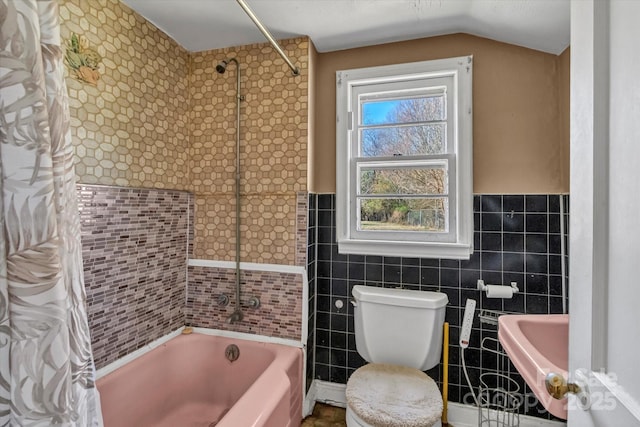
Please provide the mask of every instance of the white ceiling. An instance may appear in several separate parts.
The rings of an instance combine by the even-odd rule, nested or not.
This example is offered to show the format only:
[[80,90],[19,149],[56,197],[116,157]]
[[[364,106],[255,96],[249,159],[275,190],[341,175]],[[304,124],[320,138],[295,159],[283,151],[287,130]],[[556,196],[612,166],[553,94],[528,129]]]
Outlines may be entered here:
[[[570,0],[245,0],[277,40],[307,34],[320,52],[332,51],[396,41],[462,32],[559,55],[568,46],[570,37]],[[189,51],[198,51],[265,42],[266,40],[235,0],[121,0],[164,31]]]

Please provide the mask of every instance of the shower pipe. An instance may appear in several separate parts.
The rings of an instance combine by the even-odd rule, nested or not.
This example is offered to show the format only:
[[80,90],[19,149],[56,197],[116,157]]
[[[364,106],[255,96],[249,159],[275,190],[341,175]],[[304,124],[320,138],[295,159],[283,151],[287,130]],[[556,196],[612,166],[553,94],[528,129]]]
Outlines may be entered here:
[[236,65],[236,131],[236,139],[235,180],[235,197],[236,207],[235,218],[236,222],[235,233],[236,238],[235,253],[235,267],[236,271],[235,284],[235,298],[236,304],[233,312],[228,319],[228,323],[234,323],[242,321],[244,317],[241,308],[240,262],[240,167],[240,113],[241,103],[245,98],[241,94],[241,72],[239,63],[236,58],[229,58],[220,62],[216,67],[216,72],[223,74],[226,70],[227,66],[232,62]]
[[282,49],[278,43],[273,37],[267,28],[261,23],[257,17],[244,0],[236,0],[241,7],[262,33],[276,51],[282,58],[287,64],[291,70],[294,76],[298,76],[300,73],[299,68],[295,66]]

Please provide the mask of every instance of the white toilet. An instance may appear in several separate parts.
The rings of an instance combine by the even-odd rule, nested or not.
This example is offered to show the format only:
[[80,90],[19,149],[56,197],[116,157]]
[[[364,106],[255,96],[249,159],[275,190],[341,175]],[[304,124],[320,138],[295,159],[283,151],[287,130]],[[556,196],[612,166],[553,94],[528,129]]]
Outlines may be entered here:
[[444,293],[393,289],[357,285],[353,287],[355,332],[357,352],[369,363],[355,371],[348,380],[346,393],[347,397],[346,421],[348,427],[440,427],[443,404],[440,392],[435,382],[422,371],[434,368],[440,361],[445,310],[448,299]]

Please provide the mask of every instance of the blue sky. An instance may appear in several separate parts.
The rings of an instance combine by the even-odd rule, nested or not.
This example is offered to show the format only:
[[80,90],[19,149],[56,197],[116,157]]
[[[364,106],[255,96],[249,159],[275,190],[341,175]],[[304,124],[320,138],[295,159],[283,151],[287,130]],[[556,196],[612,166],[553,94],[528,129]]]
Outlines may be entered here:
[[385,118],[389,112],[396,106],[399,101],[395,100],[393,101],[369,102],[363,103],[363,124],[367,125],[378,124],[386,122]]

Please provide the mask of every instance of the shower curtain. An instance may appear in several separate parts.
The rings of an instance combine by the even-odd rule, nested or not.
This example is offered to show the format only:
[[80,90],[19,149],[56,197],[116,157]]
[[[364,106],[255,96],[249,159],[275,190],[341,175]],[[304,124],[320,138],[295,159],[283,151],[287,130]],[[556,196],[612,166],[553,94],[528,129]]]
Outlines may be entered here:
[[69,130],[69,116],[64,78],[57,2],[53,0],[0,0],[0,208],[2,212],[0,225],[0,426],[102,426],[99,398],[94,382],[93,364],[87,320],[81,256],[79,219],[76,201],[72,149]]

